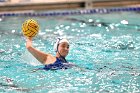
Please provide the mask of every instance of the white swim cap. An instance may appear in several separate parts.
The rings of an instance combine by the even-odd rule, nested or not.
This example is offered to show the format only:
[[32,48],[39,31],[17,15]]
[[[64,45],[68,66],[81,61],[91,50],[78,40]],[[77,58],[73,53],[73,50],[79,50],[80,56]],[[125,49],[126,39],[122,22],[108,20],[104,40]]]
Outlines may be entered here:
[[57,38],[57,40],[55,44],[54,45],[54,49],[56,53],[58,50],[58,45],[61,43],[65,42],[69,44],[68,40],[65,38]]

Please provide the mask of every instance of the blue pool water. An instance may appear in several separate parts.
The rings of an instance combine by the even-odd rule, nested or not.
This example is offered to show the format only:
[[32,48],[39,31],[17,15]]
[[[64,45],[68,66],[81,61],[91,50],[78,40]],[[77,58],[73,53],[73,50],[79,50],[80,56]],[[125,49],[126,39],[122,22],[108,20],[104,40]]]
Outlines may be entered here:
[[[86,93],[84,92],[91,93],[128,93],[140,93],[140,22],[139,24],[140,16],[140,12],[113,12],[115,13],[97,14],[60,16],[44,17],[46,16],[31,17],[24,16],[10,17],[2,17],[0,20],[0,76],[0,92],[9,93],[44,93]],[[33,71],[38,68],[43,67],[26,49],[25,44],[25,39],[21,32],[21,25],[25,20],[31,18],[37,20],[40,25],[40,31],[37,37],[34,38],[34,47],[47,53],[55,54],[53,48],[53,44],[57,37],[61,36],[69,38],[70,44],[70,52],[66,59],[70,62],[72,62],[80,66],[83,69],[77,68],[73,68],[65,70],[49,71],[40,70],[38,71]]]

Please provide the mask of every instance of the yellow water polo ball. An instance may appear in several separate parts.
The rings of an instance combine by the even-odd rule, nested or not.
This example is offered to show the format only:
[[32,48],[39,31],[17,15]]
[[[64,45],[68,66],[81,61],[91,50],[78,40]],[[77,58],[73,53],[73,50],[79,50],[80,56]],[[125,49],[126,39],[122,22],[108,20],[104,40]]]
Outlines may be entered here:
[[25,35],[27,37],[35,37],[39,31],[39,24],[37,23],[38,22],[32,19],[29,19],[25,21],[22,25],[22,29],[23,35]]

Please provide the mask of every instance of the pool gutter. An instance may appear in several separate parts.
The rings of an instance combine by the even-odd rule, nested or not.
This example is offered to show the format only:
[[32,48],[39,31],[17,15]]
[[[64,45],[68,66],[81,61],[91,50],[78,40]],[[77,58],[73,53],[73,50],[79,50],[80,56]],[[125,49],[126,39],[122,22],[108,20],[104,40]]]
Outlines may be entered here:
[[0,17],[4,17],[9,16],[7,17],[14,16],[28,16],[32,17],[41,16],[62,16],[77,15],[92,14],[98,14],[96,13],[105,14],[115,12],[135,12],[139,13],[140,11],[140,7],[136,7],[137,6],[133,7],[115,7],[109,8],[111,7],[107,8],[103,8],[87,9],[79,9],[71,10],[67,10],[55,11],[57,10],[53,11],[40,11],[42,12],[36,11],[24,11],[20,12],[22,11],[18,12],[2,12],[0,13]]
[[69,0],[65,1],[67,0],[50,1],[48,0],[48,2],[46,1],[47,2],[33,3],[7,3],[9,2],[5,3],[0,3],[0,12],[5,12],[18,11],[22,11],[37,10],[35,11],[42,10],[59,10],[74,9],[90,9],[97,8],[106,7],[104,8],[109,7],[117,7],[136,6],[140,6],[140,0]]

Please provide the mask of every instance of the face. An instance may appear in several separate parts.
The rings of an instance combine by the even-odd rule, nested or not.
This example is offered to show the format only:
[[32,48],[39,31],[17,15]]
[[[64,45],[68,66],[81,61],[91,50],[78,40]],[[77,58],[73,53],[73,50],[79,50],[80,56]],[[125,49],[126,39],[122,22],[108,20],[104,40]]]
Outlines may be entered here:
[[69,44],[66,42],[62,42],[64,43],[60,43],[58,47],[58,50],[60,54],[64,57],[66,57],[68,55],[69,51]]

